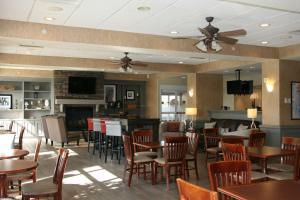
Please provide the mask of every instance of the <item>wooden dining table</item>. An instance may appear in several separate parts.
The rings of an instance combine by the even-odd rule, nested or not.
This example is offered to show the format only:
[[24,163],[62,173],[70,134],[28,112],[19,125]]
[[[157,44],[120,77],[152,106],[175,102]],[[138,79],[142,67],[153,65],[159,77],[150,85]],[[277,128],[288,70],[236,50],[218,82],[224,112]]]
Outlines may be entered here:
[[249,157],[257,158],[261,160],[262,162],[262,164],[263,172],[267,174],[267,160],[270,158],[285,156],[291,155],[295,155],[296,153],[296,152],[292,150],[288,150],[275,147],[265,146],[261,146],[263,147],[247,147],[247,153]]
[[7,149],[3,150],[0,150],[0,160],[6,159],[17,158],[23,159],[25,156],[29,154],[29,151],[21,149]]
[[292,180],[284,180],[282,181],[269,181],[244,185],[229,186],[225,187],[220,187],[218,188],[218,192],[237,200],[290,200],[299,199],[300,195],[300,183],[296,181]]
[[26,160],[14,160],[7,159],[3,160],[0,160],[0,198],[6,198],[7,196],[8,185],[7,180],[7,175],[13,174],[20,173],[32,170],[37,168],[38,164],[37,162]]

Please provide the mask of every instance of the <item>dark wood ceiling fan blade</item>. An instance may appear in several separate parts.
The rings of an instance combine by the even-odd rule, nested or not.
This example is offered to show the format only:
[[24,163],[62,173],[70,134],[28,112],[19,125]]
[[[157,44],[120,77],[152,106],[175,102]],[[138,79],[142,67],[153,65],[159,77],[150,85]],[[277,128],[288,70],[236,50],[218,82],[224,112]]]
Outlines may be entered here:
[[115,64],[120,64],[122,63],[118,60],[112,60],[111,62]]
[[129,63],[134,66],[137,66],[146,67],[149,65],[147,64],[142,62],[136,61]]
[[199,31],[208,38],[211,38],[212,37],[210,33],[208,33],[210,32],[205,29],[199,28],[198,29]]
[[180,37],[175,37],[171,38],[176,40],[179,39],[197,39],[198,40],[203,38],[206,36],[184,36]]
[[221,35],[226,37],[229,36],[243,36],[247,34],[246,30],[242,29],[237,29],[239,30],[235,30],[223,32],[218,33],[218,35]]
[[220,35],[218,35],[217,40],[220,41],[230,44],[236,44],[238,40],[234,38],[227,37]]

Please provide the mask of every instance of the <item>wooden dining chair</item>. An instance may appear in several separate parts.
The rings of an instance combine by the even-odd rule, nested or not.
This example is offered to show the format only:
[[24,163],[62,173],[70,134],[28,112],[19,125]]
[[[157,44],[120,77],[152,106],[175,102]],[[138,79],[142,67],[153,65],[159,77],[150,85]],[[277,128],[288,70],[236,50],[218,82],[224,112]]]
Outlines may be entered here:
[[[199,179],[198,166],[198,152],[200,137],[200,135],[196,133],[191,133],[187,132],[186,135],[188,139],[188,151],[185,158],[186,162],[187,177],[188,176],[189,178],[189,170],[190,170],[194,169],[196,174],[196,178]],[[193,162],[194,164],[194,168],[189,168],[188,162]]]
[[[220,162],[210,163],[208,165],[208,169],[210,185],[211,190],[217,192],[218,187],[232,186],[236,185],[249,184],[251,183],[251,165],[250,161],[218,161]],[[226,196],[219,196],[221,200],[222,199],[230,199]]]
[[[293,155],[285,155],[287,156],[282,156],[281,159],[280,163],[272,163],[268,164],[268,168],[271,169],[275,171],[291,172],[294,170],[295,162],[295,156]],[[298,137],[282,137],[281,148],[281,149],[290,150],[295,150],[300,149],[300,138]]]
[[[219,148],[220,137],[218,135],[218,128],[210,128],[208,129],[203,129],[204,138],[205,148],[205,160],[207,164],[208,160],[208,159],[215,158],[216,160],[216,162],[219,158],[219,153],[221,153],[221,148]],[[209,155],[212,155],[212,157],[209,157]]]
[[14,147],[12,148],[19,149],[23,149],[23,138],[25,130],[25,128],[26,127],[22,126],[18,137],[18,143],[14,143]]
[[55,168],[53,178],[51,182],[39,182],[31,183],[27,184],[22,187],[22,200],[28,200],[31,198],[39,198],[52,197],[56,200],[62,200],[62,181],[64,174],[64,172],[68,158],[69,152],[68,150],[62,148],[59,150],[59,154],[57,159]]
[[[139,130],[134,130],[132,134],[133,142],[135,143],[152,142],[153,142],[153,133],[151,129],[137,129]],[[134,145],[134,152],[135,156],[148,156],[152,158],[156,158],[157,157],[157,153],[155,152],[153,152],[148,149],[144,148],[140,146]]]
[[240,144],[234,144],[226,143],[222,143],[222,149],[224,161],[244,160],[247,160],[247,156],[245,146],[244,146]]
[[217,192],[208,190],[206,189],[190,183],[179,178],[176,179],[179,192],[179,200],[218,200],[218,197]]
[[7,196],[8,186],[7,182],[8,184],[7,179],[7,175],[5,174],[0,174],[0,199],[8,197]]
[[[126,134],[122,135],[124,147],[125,159],[124,167],[123,182],[124,182],[126,177],[126,173],[129,172],[129,176],[127,184],[129,188],[131,186],[131,182],[133,174],[137,171],[139,171],[139,169],[138,167],[143,165],[143,166],[147,164],[151,166],[151,173],[152,183],[153,181],[153,159],[149,157],[143,156],[135,156],[134,153],[134,149],[132,137],[131,135],[124,135]],[[146,178],[146,172],[145,168],[143,172],[144,174],[144,178]]]
[[265,143],[266,133],[261,131],[254,130],[252,131],[251,132],[249,136],[249,142],[248,146],[253,147],[260,147],[264,146]]
[[154,181],[156,184],[157,178],[157,171],[158,167],[163,167],[164,169],[167,185],[167,189],[169,192],[170,175],[171,167],[175,167],[175,176],[176,176],[180,174],[184,179],[185,177],[185,157],[187,152],[188,146],[188,138],[184,136],[180,136],[178,137],[165,137],[164,148],[163,152],[164,156],[163,158],[158,158],[154,159]]
[[[14,183],[16,180],[18,183],[19,192],[21,195],[21,187],[22,181],[31,180],[34,182],[36,182],[36,169],[33,169],[32,171],[25,173],[23,173],[11,175],[8,176],[8,180],[10,183]],[[33,161],[36,162],[38,162],[39,155],[41,143],[41,139],[39,139],[36,145],[34,157]]]

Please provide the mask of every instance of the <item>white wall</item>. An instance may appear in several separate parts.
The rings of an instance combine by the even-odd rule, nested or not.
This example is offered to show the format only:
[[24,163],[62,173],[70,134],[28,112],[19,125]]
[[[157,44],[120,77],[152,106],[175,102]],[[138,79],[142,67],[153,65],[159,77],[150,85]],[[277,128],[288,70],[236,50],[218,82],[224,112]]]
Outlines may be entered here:
[[[229,106],[230,108],[230,110],[234,110],[234,95],[228,95],[227,92],[227,81],[234,80],[236,80],[235,74],[224,74],[223,77],[223,106]],[[253,86],[261,86],[262,84],[262,77],[260,72],[244,72],[242,71],[240,76],[241,80],[253,80]]]

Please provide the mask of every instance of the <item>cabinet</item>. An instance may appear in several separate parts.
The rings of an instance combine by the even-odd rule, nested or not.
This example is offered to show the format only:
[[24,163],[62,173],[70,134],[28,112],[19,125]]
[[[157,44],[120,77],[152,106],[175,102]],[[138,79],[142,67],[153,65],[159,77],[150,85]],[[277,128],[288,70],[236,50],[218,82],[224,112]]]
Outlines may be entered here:
[[34,79],[12,80],[12,78],[6,79],[8,80],[2,79],[0,82],[0,95],[11,95],[12,98],[11,103],[12,104],[11,109],[0,109],[0,124],[6,125],[10,123],[13,119],[16,123],[14,131],[18,132],[21,126],[25,126],[26,133],[39,136],[43,135],[43,130],[41,120],[41,116],[46,115],[53,113],[53,89],[52,79]]

